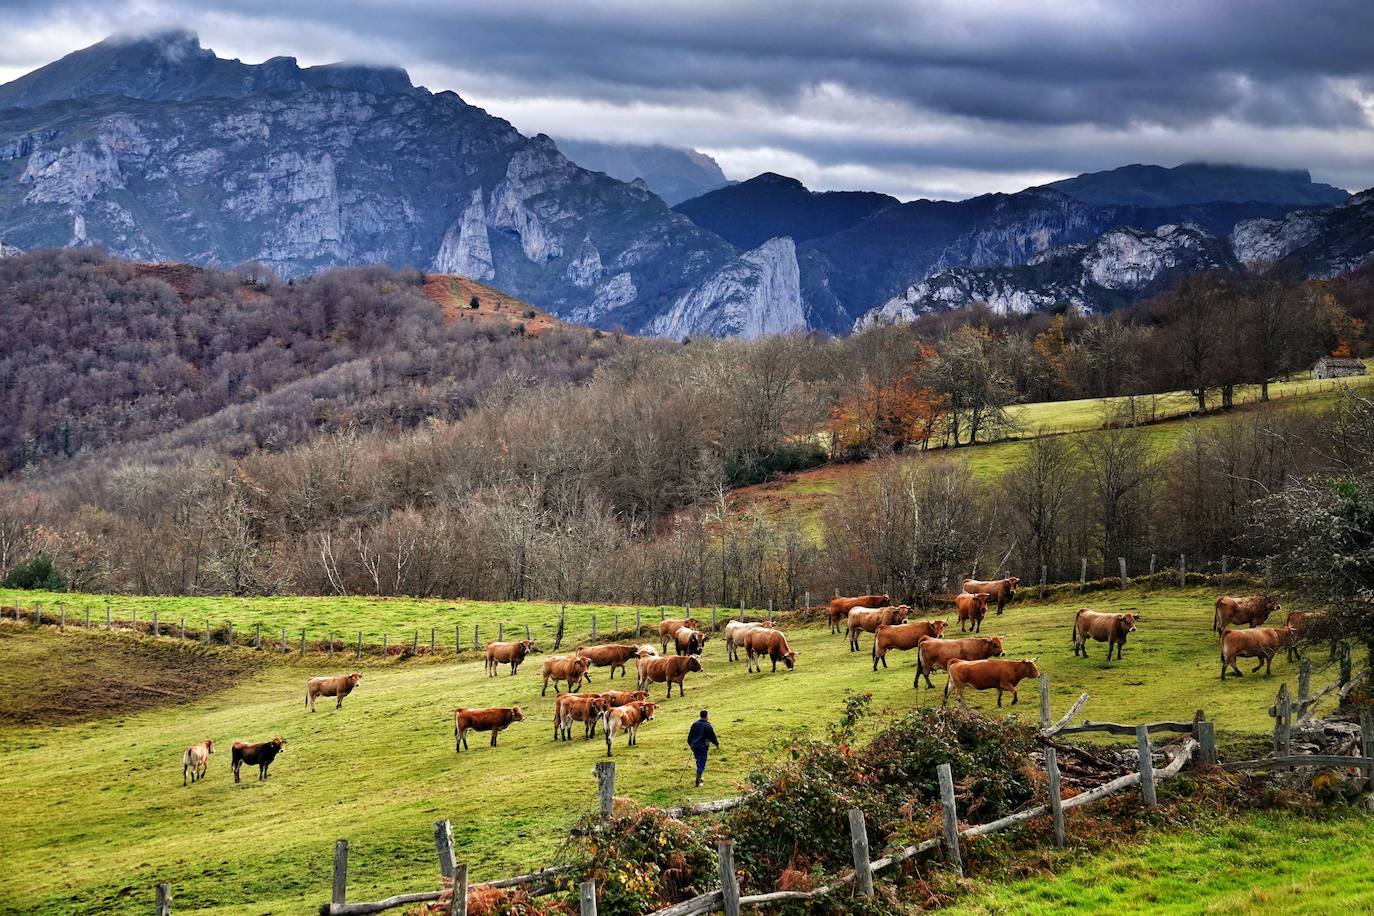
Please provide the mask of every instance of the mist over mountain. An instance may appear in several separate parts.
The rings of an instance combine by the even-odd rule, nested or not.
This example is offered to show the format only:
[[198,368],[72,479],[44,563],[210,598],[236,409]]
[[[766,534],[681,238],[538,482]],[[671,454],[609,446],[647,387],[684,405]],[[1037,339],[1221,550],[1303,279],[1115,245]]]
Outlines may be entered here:
[[587,169],[603,172],[616,179],[629,182],[637,178],[642,179],[647,187],[671,206],[731,183],[712,157],[695,150],[658,144],[636,144],[555,138],[560,150],[573,161]]

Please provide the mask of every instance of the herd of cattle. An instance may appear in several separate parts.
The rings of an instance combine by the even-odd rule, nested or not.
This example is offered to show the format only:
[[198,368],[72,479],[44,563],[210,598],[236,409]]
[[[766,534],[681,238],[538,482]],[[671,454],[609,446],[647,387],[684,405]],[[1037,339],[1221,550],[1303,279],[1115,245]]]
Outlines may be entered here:
[[[1040,677],[1035,659],[1005,659],[1003,637],[980,635],[989,605],[999,614],[1015,596],[1019,581],[1015,576],[993,581],[966,580],[954,601],[961,637],[946,638],[946,620],[909,621],[909,605],[892,605],[889,594],[833,598],[827,609],[831,633],[846,632],[850,651],[858,652],[862,633],[872,634],[872,670],[887,666],[888,652],[915,650],[917,663],[913,687],[933,688],[932,671],[946,672],[942,706],[952,694],[964,706],[964,689],[996,690],[999,708],[1007,691],[1016,705],[1019,682]],[[571,740],[573,723],[582,723],[584,739],[594,739],[599,725],[610,757],[615,737],[624,733],[628,747],[636,744],[640,726],[654,719],[656,705],[649,697],[650,686],[664,683],[669,700],[675,684],[683,697],[688,674],[703,671],[701,657],[710,638],[695,617],[661,621],[658,644],[581,646],[574,654],[543,660],[541,697],[554,685],[553,740]],[[1255,657],[1267,673],[1276,652],[1286,649],[1291,659],[1301,632],[1321,615],[1291,612],[1283,627],[1260,627],[1281,606],[1273,595],[1258,595],[1239,598],[1224,596],[1216,600],[1212,627],[1221,639],[1221,676],[1243,676],[1235,660]],[[735,662],[743,648],[750,672],[762,672],[763,659],[792,671],[798,656],[774,621],[730,620],[721,631],[728,661]],[[1072,634],[1074,657],[1088,657],[1087,642],[1107,642],[1107,660],[1121,659],[1125,643],[1142,619],[1137,613],[1101,613],[1084,607],[1074,614]],[[526,717],[519,706],[454,710],[455,752],[468,749],[467,732],[490,732],[490,746],[496,747],[498,734]],[[487,675],[496,678],[504,665],[514,677],[527,656],[537,651],[531,639],[514,642],[491,642],[486,647],[484,668]],[[232,772],[239,783],[241,764],[258,765],[260,781],[286,742],[279,737],[260,743],[233,742]],[[310,678],[306,686],[306,708],[314,713],[318,697],[335,697],[337,709],[362,680],[357,672],[342,676]],[[607,669],[608,680],[618,671],[627,679],[627,665],[636,668],[636,689],[582,693],[582,683],[591,681],[591,668]],[[212,740],[188,747],[183,756],[183,784],[204,779]]]

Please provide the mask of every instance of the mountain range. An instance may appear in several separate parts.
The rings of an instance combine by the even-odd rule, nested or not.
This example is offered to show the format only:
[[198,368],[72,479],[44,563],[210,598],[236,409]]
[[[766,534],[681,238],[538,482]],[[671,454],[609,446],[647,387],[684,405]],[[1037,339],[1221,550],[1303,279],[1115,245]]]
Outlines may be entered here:
[[770,173],[680,200],[676,198],[726,179],[715,162],[692,151],[528,137],[454,93],[417,88],[401,69],[353,65],[301,66],[290,57],[249,64],[217,57],[188,32],[108,39],[0,87],[0,240],[20,248],[98,244],[125,258],[219,266],[258,262],[289,278],[340,265],[383,263],[468,276],[507,291],[569,321],[665,336],[750,336],[796,329],[835,331],[978,301],[1011,311],[1073,305],[1103,311],[1150,295],[1184,272],[1239,268],[1288,257],[1311,276],[1327,276],[1357,265],[1374,252],[1370,199],[1314,182],[1306,172],[1191,163],[1171,169],[1136,164],[1008,194],[989,194],[961,201],[901,200],[869,192],[812,192],[794,179]]

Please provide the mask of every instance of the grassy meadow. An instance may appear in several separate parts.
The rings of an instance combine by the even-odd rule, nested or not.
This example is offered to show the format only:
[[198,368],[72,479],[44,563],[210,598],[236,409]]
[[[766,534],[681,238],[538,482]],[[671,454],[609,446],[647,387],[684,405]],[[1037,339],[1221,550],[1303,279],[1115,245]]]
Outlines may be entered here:
[[[277,657],[243,648],[180,646],[164,636],[157,650],[191,652],[220,672],[221,690],[191,680],[180,690],[163,682],[160,705],[126,713],[106,709],[84,721],[0,723],[0,911],[18,913],[147,912],[157,881],[174,885],[177,912],[307,913],[327,898],[334,839],[350,839],[350,899],[372,899],[436,884],[431,821],[452,818],[460,857],[478,881],[526,871],[553,862],[570,825],[596,803],[592,765],[606,754],[604,742],[551,741],[552,694],[539,696],[539,655],[531,658],[516,677],[487,678],[475,658],[364,659],[362,683],[340,712],[324,701],[313,716],[304,710],[303,679],[356,667],[352,659]],[[1037,657],[1050,678],[1056,717],[1084,690],[1093,696],[1082,714],[1096,720],[1186,719],[1201,707],[1216,724],[1222,745],[1257,744],[1271,723],[1265,711],[1282,679],[1295,689],[1296,669],[1279,659],[1271,676],[1218,681],[1217,641],[1210,631],[1212,592],[1201,589],[1095,593],[1078,600],[1017,603],[985,624],[985,632],[1005,634],[1009,657]],[[939,701],[940,690],[912,689],[913,654],[892,653],[889,670],[871,671],[868,636],[859,655],[821,625],[787,628],[800,660],[795,671],[751,675],[727,661],[721,640],[707,642],[704,672],[687,677],[688,698],[664,703],[633,749],[617,744],[618,793],[646,803],[670,804],[733,795],[779,738],[796,732],[822,737],[850,691],[872,691],[876,713],[864,726],[874,730],[890,714]],[[60,631],[0,621],[0,694],[40,712],[45,702],[68,710],[90,692],[124,690],[149,675],[137,655],[155,640],[119,632]],[[1087,660],[1073,658],[1069,636],[1072,613],[1083,602],[1104,610],[1134,610],[1145,617],[1121,661],[1108,664],[1099,644]],[[490,749],[482,736],[470,736],[471,751],[453,752],[452,708],[519,703],[527,715]],[[264,740],[274,734],[288,742],[268,781],[232,784],[228,747],[233,739]],[[685,732],[701,706],[710,707],[724,750],[712,759],[706,787],[694,790]],[[218,744],[206,781],[187,789],[179,783],[181,750],[209,736]],[[464,605],[484,618],[553,615],[549,605]],[[86,682],[53,673],[102,651],[119,653],[119,663],[93,667]],[[299,619],[305,599],[263,599],[252,611]],[[999,714],[1038,717],[1037,689],[1027,683],[1020,704]],[[350,611],[383,615],[405,603],[356,600]],[[1315,651],[1313,685],[1335,678],[1322,651]],[[198,599],[219,618],[236,612],[237,602]],[[995,694],[970,694],[971,706],[996,713]],[[601,670],[591,688],[608,686]]]

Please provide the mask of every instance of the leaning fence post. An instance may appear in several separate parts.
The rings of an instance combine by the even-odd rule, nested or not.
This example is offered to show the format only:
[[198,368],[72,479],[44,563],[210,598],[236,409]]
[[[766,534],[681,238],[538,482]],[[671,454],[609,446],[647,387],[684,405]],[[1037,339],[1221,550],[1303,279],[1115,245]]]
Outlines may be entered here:
[[598,787],[600,811],[602,817],[610,817],[613,810],[614,799],[615,761],[598,761],[595,766],[595,770],[598,782]]
[[1063,849],[1066,844],[1066,838],[1061,793],[1061,776],[1057,763],[1057,753],[1054,747],[1045,747],[1045,761],[1048,780],[1049,805],[1052,816],[1056,848]]
[[1215,741],[1215,735],[1214,722],[1204,720],[1196,723],[1197,736],[1200,746],[1200,762],[1207,765],[1215,765],[1217,761],[1217,751]]
[[1050,724],[1050,702],[1049,677],[1047,673],[1041,673],[1039,680],[1040,710],[1040,721],[1042,729],[1046,729]]
[[944,852],[946,860],[954,869],[959,878],[964,876],[959,841],[958,822],[951,767],[947,763],[938,765],[938,772],[943,818],[943,830]]
[[331,904],[342,905],[346,903],[347,868],[348,862],[348,841],[344,839],[337,839],[333,865],[332,887]]
[[1128,580],[1127,573],[1127,563],[1125,557],[1118,557],[1121,585],[1122,589],[1126,589]]
[[1157,802],[1153,771],[1153,760],[1148,730],[1148,726],[1141,724],[1136,727],[1137,744],[1140,772],[1140,781],[1144,803],[1150,807],[1156,806]]
[[864,896],[873,896],[873,882],[865,818],[861,809],[853,808],[848,811],[848,818],[851,837],[851,847],[859,893]]
[[1080,591],[1084,590],[1086,586],[1087,567],[1088,562],[1086,557],[1081,557],[1080,574]]
[[171,903],[172,897],[169,884],[165,883],[160,883],[156,885],[156,910],[157,916],[170,916],[171,912]]
[[579,887],[580,909],[580,916],[597,916],[596,885],[594,879],[580,883]]
[[1365,759],[1362,767],[1367,783],[1374,784],[1374,714],[1367,706],[1361,709],[1360,717],[1361,739],[1361,753]]
[[726,916],[740,916],[740,895],[734,860],[734,841],[726,839],[717,841],[719,878],[722,892],[722,909]]

